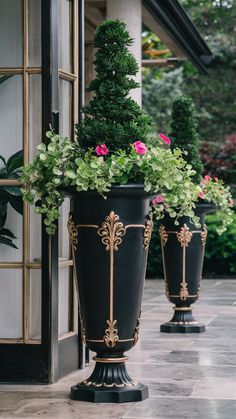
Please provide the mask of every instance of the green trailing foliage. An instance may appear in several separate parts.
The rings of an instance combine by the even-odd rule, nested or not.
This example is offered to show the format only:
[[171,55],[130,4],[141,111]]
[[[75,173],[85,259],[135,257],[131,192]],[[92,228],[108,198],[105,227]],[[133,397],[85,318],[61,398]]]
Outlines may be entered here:
[[90,102],[84,109],[84,113],[85,117],[81,124],[77,126],[78,142],[83,149],[94,148],[97,144],[105,143],[111,153],[121,149],[128,150],[132,142],[139,140],[146,143],[147,134],[150,130],[151,120],[142,110],[138,104],[128,96],[130,90],[140,86],[133,78],[138,73],[138,66],[134,56],[128,51],[128,46],[132,44],[132,39],[129,34],[125,29],[125,24],[118,20],[106,20],[96,29],[94,40],[94,45],[97,49],[95,56],[94,64],[96,72],[96,78],[92,81],[88,87],[88,91],[94,92],[94,96]]
[[170,135],[172,142],[172,148],[179,148],[183,151],[185,151],[188,153],[185,158],[186,160],[192,167],[196,172],[194,176],[194,181],[200,184],[203,167],[200,157],[200,153],[199,149],[200,145],[198,136],[197,131],[197,126],[194,113],[194,105],[192,100],[190,97],[182,95],[174,101],[172,109],[172,114],[171,131]]
[[[12,186],[4,185],[0,187],[0,244],[9,246],[15,248],[17,248],[13,241],[16,237],[12,231],[4,227],[6,222],[7,216],[8,205],[10,204],[14,210],[23,215],[23,203],[21,189],[17,186]],[[0,179],[20,179],[21,173],[21,169],[23,165],[23,154],[22,150],[14,154],[6,161],[4,157],[0,155],[0,160],[2,164],[0,170]]]

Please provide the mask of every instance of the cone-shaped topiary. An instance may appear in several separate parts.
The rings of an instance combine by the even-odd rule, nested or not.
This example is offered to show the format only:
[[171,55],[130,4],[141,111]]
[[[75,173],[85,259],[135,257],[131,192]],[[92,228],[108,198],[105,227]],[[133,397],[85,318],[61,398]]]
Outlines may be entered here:
[[194,105],[191,98],[183,95],[173,102],[172,113],[171,131],[170,136],[172,141],[171,145],[172,149],[179,148],[188,152],[188,155],[185,156],[185,160],[189,163],[196,172],[195,176],[193,178],[198,184],[201,180],[203,167],[200,157],[199,145],[199,141],[197,131],[197,126],[194,114]]
[[145,142],[150,125],[150,118],[144,114],[140,107],[135,101],[128,97],[130,90],[138,87],[140,85],[131,77],[136,75],[138,70],[138,65],[133,55],[129,52],[128,47],[133,41],[129,34],[125,29],[125,24],[118,20],[106,20],[96,29],[94,40],[94,45],[97,49],[94,62],[96,73],[96,78],[92,81],[88,87],[88,91],[93,91],[95,94],[91,101],[84,109],[84,113],[85,117],[81,124],[77,126],[78,141],[83,148],[96,147],[97,144],[105,143],[111,153],[119,149],[127,149],[131,143],[137,140]]

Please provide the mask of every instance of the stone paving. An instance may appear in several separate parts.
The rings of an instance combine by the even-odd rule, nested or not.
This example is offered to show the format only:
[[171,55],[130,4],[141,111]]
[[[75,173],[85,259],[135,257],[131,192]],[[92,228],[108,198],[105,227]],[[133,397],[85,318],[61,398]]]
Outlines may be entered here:
[[28,418],[41,417],[49,419],[53,418],[80,419],[92,418],[127,419],[137,418],[148,419],[155,418],[162,419],[166,418],[181,419],[236,419],[236,280],[202,280],[200,301],[193,305],[195,318],[208,325],[206,333],[185,335],[160,333],[159,328],[161,323],[170,320],[172,313],[172,306],[165,297],[163,280],[147,280],[146,284],[142,310],[141,335],[140,341],[135,348],[126,354],[130,356],[127,366],[128,371],[132,377],[148,385],[150,397],[143,402],[119,404],[94,404],[70,400],[69,394],[70,386],[88,377],[92,369],[92,364],[81,371],[71,374],[53,385],[0,385],[0,418]]

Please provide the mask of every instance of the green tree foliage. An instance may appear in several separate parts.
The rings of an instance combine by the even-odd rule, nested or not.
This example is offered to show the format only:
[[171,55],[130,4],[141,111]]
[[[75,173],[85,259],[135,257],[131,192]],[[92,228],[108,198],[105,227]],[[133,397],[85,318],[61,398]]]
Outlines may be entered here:
[[201,175],[203,167],[200,157],[199,146],[199,141],[197,131],[197,127],[194,112],[194,106],[191,98],[186,96],[182,96],[174,101],[172,109],[172,116],[171,129],[170,136],[172,141],[171,146],[173,148],[179,148],[182,150],[187,151],[186,160],[192,167],[196,172],[194,179],[198,184],[201,179]]
[[[236,89],[236,79],[235,75],[236,67],[236,32],[235,28],[236,16],[236,0],[179,0],[189,15],[214,55],[214,59],[208,70],[208,75],[200,74],[193,64],[189,61],[179,63],[178,68],[182,69],[183,81],[179,86],[183,94],[191,96],[196,107],[196,117],[198,125],[198,130],[201,141],[202,140],[223,142],[225,136],[236,132],[236,97],[235,93]],[[149,104],[145,97],[144,107],[152,116],[155,111],[161,111],[161,121],[166,119],[166,127],[168,128],[170,107],[166,106],[165,112],[165,105],[169,96],[170,100],[170,106],[173,92],[173,87],[169,82],[169,78],[166,78],[167,73],[171,78],[172,69],[167,68],[165,69],[151,69],[152,78],[158,79],[162,89],[166,92],[164,97],[156,90],[150,97]],[[149,72],[143,71],[143,81],[144,97],[148,86]],[[159,130],[157,115],[154,119],[155,125],[155,129]],[[146,29],[143,34],[143,40],[147,38]],[[152,107],[152,114],[149,112]]]
[[147,69],[143,70],[143,82],[142,86],[143,90],[142,99],[143,109],[152,117],[153,125],[153,130],[159,132],[169,132],[171,119],[171,110],[173,102],[176,98],[182,94],[183,68],[181,67],[168,72],[163,70],[158,71]]
[[200,1],[192,0],[180,0],[183,6],[189,14],[198,29],[212,51],[215,58],[209,68],[209,72],[208,76],[204,76],[196,71],[191,63],[184,64],[184,75],[183,92],[191,96],[196,106],[199,131],[201,139],[206,140],[218,141],[223,142],[225,135],[236,132],[236,120],[235,116],[236,110],[236,80],[235,76],[236,66],[236,33],[235,29],[236,13],[236,0],[204,0]]
[[78,128],[78,138],[80,145],[84,148],[94,147],[99,144],[105,143],[111,153],[121,148],[128,149],[129,145],[136,140],[140,140],[145,142],[150,126],[150,118],[145,115],[137,103],[128,96],[130,90],[139,87],[138,83],[132,78],[138,73],[138,65],[133,55],[129,52],[128,48],[133,42],[125,28],[125,24],[117,20],[105,20],[98,28],[95,34],[94,45],[97,49],[94,62],[96,73],[96,78],[92,81],[88,87],[88,91],[94,92],[94,96],[88,105],[84,109],[85,119]]

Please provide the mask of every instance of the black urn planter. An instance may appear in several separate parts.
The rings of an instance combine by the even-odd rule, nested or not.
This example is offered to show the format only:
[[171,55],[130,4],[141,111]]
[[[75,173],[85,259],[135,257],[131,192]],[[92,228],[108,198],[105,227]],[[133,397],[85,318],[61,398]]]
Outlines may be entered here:
[[73,210],[69,216],[68,227],[73,249],[74,261],[78,280],[79,308],[83,337],[85,342],[90,350],[96,352],[94,359],[96,363],[92,375],[84,381],[72,387],[71,392],[72,399],[96,402],[125,402],[142,400],[148,397],[148,390],[146,386],[135,381],[128,375],[125,365],[127,357],[123,354],[136,344],[139,336],[140,314],[141,302],[144,284],[148,249],[152,230],[152,220],[149,214],[149,196],[144,190],[143,185],[135,185],[113,186],[106,200],[94,191],[78,192],[69,187],[64,194],[73,198]]
[[196,228],[190,221],[188,217],[182,217],[179,221],[179,226],[174,225],[174,220],[167,215],[164,218],[159,230],[162,250],[162,255],[164,275],[166,291],[166,295],[170,302],[174,303],[174,315],[170,321],[161,325],[160,332],[177,333],[199,333],[205,331],[205,325],[198,322],[193,318],[191,305],[199,298],[200,281],[201,281],[206,239],[207,237],[207,228],[204,223],[205,215],[215,211],[215,205],[204,203],[200,203],[196,205],[195,213],[200,219],[201,228]]

